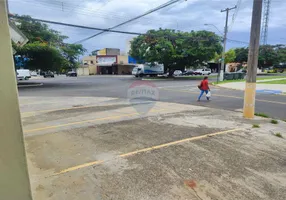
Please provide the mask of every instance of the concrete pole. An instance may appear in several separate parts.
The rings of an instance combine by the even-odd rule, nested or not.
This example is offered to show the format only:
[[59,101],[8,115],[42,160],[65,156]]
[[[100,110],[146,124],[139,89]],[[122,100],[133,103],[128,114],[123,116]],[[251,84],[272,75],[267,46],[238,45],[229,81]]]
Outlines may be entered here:
[[0,58],[1,62],[0,69],[1,70],[0,77],[0,200],[32,200],[25,152],[23,135],[20,115],[16,82],[15,70],[13,60],[11,42],[9,30],[7,7],[6,0],[0,0]]
[[254,118],[255,106],[256,84],[257,67],[258,63],[259,48],[261,24],[261,20],[263,0],[253,0],[252,22],[251,27],[251,32],[249,49],[247,67],[247,72],[246,83],[244,101],[244,107],[243,114],[245,118]]
[[226,8],[225,10],[221,10],[221,12],[226,12],[226,19],[224,32],[223,45],[222,59],[221,63],[220,74],[220,78],[219,76],[220,81],[223,81],[224,79],[224,71],[225,59],[226,45],[227,37],[228,29],[228,25],[229,11],[233,9],[235,9],[238,7],[236,6],[232,8]]

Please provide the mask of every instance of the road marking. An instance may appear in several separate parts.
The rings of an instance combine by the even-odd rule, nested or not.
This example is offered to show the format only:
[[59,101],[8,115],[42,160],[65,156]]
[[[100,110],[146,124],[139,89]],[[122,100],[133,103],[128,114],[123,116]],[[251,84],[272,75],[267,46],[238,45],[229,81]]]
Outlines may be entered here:
[[[35,129],[25,130],[24,129],[24,133],[30,133],[38,131],[42,131],[45,130],[58,128],[63,127],[74,125],[88,123],[98,121],[102,121],[106,120],[122,118],[122,117],[126,117],[138,115],[142,114],[138,112],[133,112],[135,113],[132,113],[121,115],[107,117],[94,119],[90,120],[87,120],[74,122],[63,124],[51,126],[44,127]],[[152,110],[148,112],[154,112],[163,111],[167,109],[159,109],[157,110]]]
[[[236,128],[238,129],[234,129],[223,131],[212,133],[200,136],[192,137],[184,139],[171,142],[163,144],[150,147],[123,154],[118,155],[115,159],[118,158],[122,158],[134,155],[145,152],[151,151],[178,144],[190,141],[202,139],[209,137],[233,132],[237,131],[241,131],[245,129],[246,128]],[[114,159],[110,160],[100,160],[86,163],[72,167],[59,171],[61,172],[56,173],[53,175],[52,176],[66,173],[80,169],[100,164],[114,160]]]
[[[286,105],[286,102],[272,101],[260,99],[256,99],[256,101],[263,102],[271,103],[275,104],[279,104]],[[212,96],[224,97],[229,98],[244,99],[243,97],[232,96],[228,95],[212,94]],[[182,90],[166,89],[162,89],[164,90],[171,91],[180,92],[189,93],[196,94],[200,95],[199,94],[198,92],[193,92]]]

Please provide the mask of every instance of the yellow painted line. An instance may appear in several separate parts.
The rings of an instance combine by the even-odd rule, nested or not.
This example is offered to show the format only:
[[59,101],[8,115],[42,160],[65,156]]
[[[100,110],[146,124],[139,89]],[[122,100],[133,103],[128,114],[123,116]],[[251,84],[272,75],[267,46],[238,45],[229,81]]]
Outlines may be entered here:
[[[25,130],[24,133],[30,133],[40,131],[51,129],[53,129],[57,128],[70,126],[75,125],[87,123],[98,121],[102,121],[106,120],[122,118],[123,117],[127,117],[131,116],[140,115],[140,113],[136,112],[127,114],[120,115],[107,117],[94,119],[92,120],[87,120],[74,122],[63,124],[51,126],[44,127],[35,129]],[[167,109],[160,109],[158,110],[152,110],[148,112],[154,112],[163,111]]]
[[[135,155],[141,153],[150,151],[163,148],[166,147],[182,143],[190,141],[202,139],[213,136],[229,133],[233,132],[238,131],[244,130],[244,128],[238,128],[236,129],[235,129],[224,131],[217,132],[195,137],[188,138],[176,141],[163,144],[146,148],[123,154],[120,155],[116,157],[119,158],[121,158]],[[54,175],[58,175],[66,173],[80,169],[104,163],[105,162],[112,161],[110,160],[105,160],[107,161],[102,160],[98,160],[98,161],[89,162],[84,164],[79,165],[62,170],[59,172],[54,174]]]
[[[256,99],[256,101],[269,103],[278,104],[286,105],[286,102],[272,101],[260,99]],[[243,97],[232,96],[228,95],[212,94],[212,96],[224,97],[229,98],[244,99]],[[168,89],[162,89],[165,90],[178,92],[189,93],[196,94],[200,95],[199,94],[198,92],[193,92],[180,90]]]

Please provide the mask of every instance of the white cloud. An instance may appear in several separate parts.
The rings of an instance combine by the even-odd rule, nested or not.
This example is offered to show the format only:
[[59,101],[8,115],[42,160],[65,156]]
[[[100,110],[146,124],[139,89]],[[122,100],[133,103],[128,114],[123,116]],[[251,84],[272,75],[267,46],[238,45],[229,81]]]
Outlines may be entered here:
[[[9,0],[10,10],[12,13],[25,14],[37,18],[95,27],[104,28],[108,28],[118,24],[141,14],[168,1],[166,0],[84,0],[79,1],[71,0]],[[233,7],[237,2],[237,0],[182,0],[182,1],[123,26],[116,30],[122,30],[136,32],[145,32],[150,29],[156,29],[160,27],[178,29],[185,31],[205,29],[217,32],[215,28],[203,26],[205,23],[214,24],[223,32],[226,12],[222,13],[221,10],[227,7]],[[239,11],[234,24],[231,27],[230,37],[237,40],[248,41],[251,21],[252,5],[252,1],[246,0],[242,0]],[[269,26],[269,42],[273,37],[277,43],[277,38],[284,38],[283,30],[285,33],[286,1],[282,0],[276,0],[272,2]],[[86,48],[90,51],[101,48],[108,47],[115,47],[124,50],[127,40],[133,36],[114,33],[106,33],[83,43]],[[70,36],[69,42],[74,42],[85,38],[98,32],[96,31],[63,27],[52,25],[51,27],[60,31],[64,34]],[[229,19],[230,25],[232,24],[232,16],[235,11],[231,11]],[[278,31],[273,33],[274,29]]]

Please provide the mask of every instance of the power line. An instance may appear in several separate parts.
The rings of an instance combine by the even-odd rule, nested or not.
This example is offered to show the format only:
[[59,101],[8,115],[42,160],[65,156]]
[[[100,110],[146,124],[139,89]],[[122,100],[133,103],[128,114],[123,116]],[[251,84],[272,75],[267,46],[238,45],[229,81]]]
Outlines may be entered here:
[[[44,7],[48,9],[54,10],[55,9],[59,10],[63,12],[69,12],[67,13],[74,12],[81,15],[83,15],[97,17],[104,19],[112,20],[113,22],[117,22],[117,23],[123,20],[127,20],[130,19],[126,16],[123,17],[122,15],[114,14],[117,12],[109,12],[111,11],[105,12],[100,8],[97,10],[88,9],[84,8],[85,9],[80,8],[76,5],[72,5],[70,4],[68,5],[64,4],[63,11],[62,10],[62,2],[58,1],[47,2],[39,0],[38,1],[26,0],[22,0],[19,2],[22,2],[33,3],[33,7]],[[144,25],[146,24],[150,24],[150,22],[154,22],[154,20],[148,17],[143,17],[144,21],[140,23]],[[105,4],[105,7],[110,1],[114,1],[112,0],[108,0]],[[172,22],[174,21],[166,20],[164,18],[164,22]],[[12,1],[19,1],[17,0],[9,0]]]
[[240,9],[241,1],[243,0],[238,0],[236,5],[237,7],[235,10],[234,14],[233,15],[231,24],[229,28],[229,32],[230,32],[235,22],[237,16]]
[[[85,29],[102,31],[109,32],[125,34],[132,35],[148,35],[148,36],[156,38],[157,37],[167,37],[167,38],[172,40],[173,39],[182,38],[191,39],[195,41],[208,41],[213,39],[217,39],[214,37],[202,38],[200,37],[196,38],[185,36],[174,36],[170,37],[164,36],[159,36],[153,35],[149,33],[148,34],[144,33],[134,32],[123,31],[115,30],[105,29],[94,27],[85,26],[72,24],[60,22],[53,21],[40,19],[24,17],[19,16],[15,16],[11,14],[9,14],[9,16],[10,18],[26,20],[28,21],[32,20],[41,22],[46,23],[58,25],[66,26],[70,27],[79,28]],[[228,41],[233,42],[244,44],[249,44],[249,43],[242,41],[230,39],[227,38]],[[221,36],[220,39],[222,40]]]
[[38,19],[34,18],[23,17],[19,16],[9,15],[9,17],[17,19],[30,20],[32,20],[47,23],[53,24],[66,26],[78,28],[94,30],[102,31],[107,32],[121,33],[126,34],[137,35],[141,35],[141,33],[132,32],[122,31],[112,30],[100,28],[92,27],[77,25],[66,23],[58,22],[47,20]]
[[[143,17],[152,13],[159,10],[171,5],[180,1],[182,0],[172,0],[170,1],[169,1],[155,8],[150,10],[143,14],[126,21],[119,24],[110,28],[109,29],[109,30],[114,29],[131,22]],[[85,41],[95,37],[107,31],[102,31],[98,33],[87,38],[81,40],[75,43],[81,43]]]

